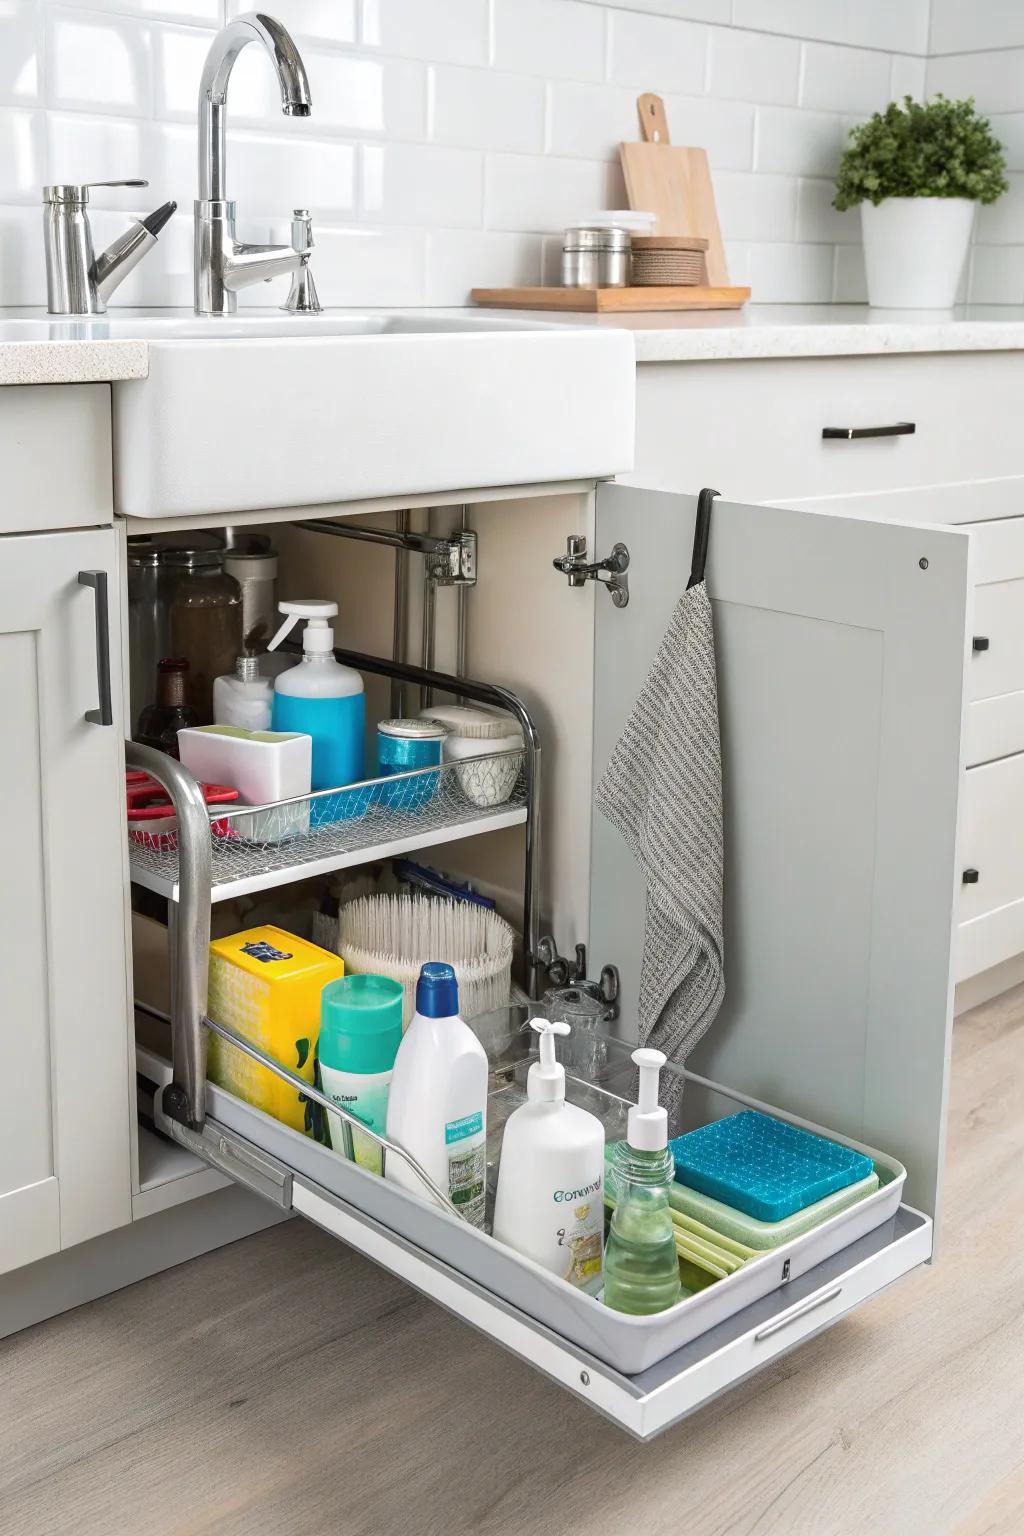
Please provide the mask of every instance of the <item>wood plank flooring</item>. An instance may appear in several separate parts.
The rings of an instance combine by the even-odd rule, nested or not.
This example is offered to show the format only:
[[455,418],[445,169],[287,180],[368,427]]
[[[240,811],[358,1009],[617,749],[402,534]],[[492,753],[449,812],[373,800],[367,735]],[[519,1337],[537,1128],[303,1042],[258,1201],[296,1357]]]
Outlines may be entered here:
[[21,1334],[0,1346],[0,1531],[5,1536],[122,1536],[293,1536],[574,1536],[1017,1536],[1024,1529],[1024,987],[962,1017],[956,1026],[945,1222],[940,1265],[916,1275],[648,1446],[639,1446],[515,1360],[356,1255],[302,1222],[288,1223]]

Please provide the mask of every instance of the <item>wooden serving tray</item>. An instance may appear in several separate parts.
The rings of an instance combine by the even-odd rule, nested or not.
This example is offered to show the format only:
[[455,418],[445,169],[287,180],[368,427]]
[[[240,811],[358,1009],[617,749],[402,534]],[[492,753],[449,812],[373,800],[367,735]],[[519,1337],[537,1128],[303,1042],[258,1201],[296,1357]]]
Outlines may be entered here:
[[486,307],[540,309],[601,313],[684,310],[738,309],[750,298],[750,287],[670,286],[636,286],[620,288],[570,288],[554,286],[506,288],[475,288],[470,292],[474,303]]

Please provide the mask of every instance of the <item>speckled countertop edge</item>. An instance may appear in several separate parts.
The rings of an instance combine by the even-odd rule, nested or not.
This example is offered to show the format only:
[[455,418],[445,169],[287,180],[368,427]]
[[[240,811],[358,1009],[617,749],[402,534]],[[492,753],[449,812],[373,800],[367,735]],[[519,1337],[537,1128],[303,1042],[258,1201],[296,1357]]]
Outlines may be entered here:
[[55,384],[86,382],[108,382],[146,378],[148,374],[148,345],[143,339],[118,339],[105,340],[0,341],[0,385]]
[[786,358],[1011,350],[1024,350],[1024,325],[1020,322],[956,322],[949,324],[802,325],[706,330],[635,330],[634,335],[638,363],[769,358]]

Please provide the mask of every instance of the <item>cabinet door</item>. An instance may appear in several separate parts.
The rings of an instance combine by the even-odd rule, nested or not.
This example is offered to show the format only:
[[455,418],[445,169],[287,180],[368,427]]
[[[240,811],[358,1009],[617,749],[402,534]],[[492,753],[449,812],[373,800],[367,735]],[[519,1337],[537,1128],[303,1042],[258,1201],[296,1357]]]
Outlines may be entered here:
[[[4,748],[0,753],[0,799],[4,820],[4,869],[0,889],[0,1271],[10,1270],[130,1220],[130,1172],[122,742],[119,675],[110,677],[110,724],[89,721],[86,712],[100,713],[99,611],[113,640],[120,632],[113,530],[0,537],[0,693],[4,715]],[[105,572],[107,593],[79,582],[79,572]],[[117,669],[120,645],[111,645],[107,665]]]
[[[896,1156],[908,1167],[907,1202],[934,1215],[940,1178],[951,1009],[950,955],[959,872],[955,856],[969,581],[969,537],[961,531],[719,500],[714,503],[706,581],[714,603],[723,765],[726,854],[725,1004],[688,1064],[698,1073]],[[596,547],[603,555],[620,539],[631,550],[629,607],[617,609],[599,593],[596,603],[594,782],[600,777],[644,680],[690,570],[696,499],[682,495],[611,486],[597,492]],[[591,950],[595,963],[615,962],[623,975],[622,1030],[633,1031],[646,906],[642,876],[620,837],[595,807],[592,822]]]

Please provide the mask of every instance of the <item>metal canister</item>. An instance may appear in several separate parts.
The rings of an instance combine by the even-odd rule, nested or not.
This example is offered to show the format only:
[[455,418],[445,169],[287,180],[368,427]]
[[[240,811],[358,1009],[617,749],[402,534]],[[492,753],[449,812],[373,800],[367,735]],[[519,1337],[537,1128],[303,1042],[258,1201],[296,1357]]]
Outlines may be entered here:
[[629,230],[621,227],[577,226],[566,230],[562,250],[562,285],[568,287],[623,287],[629,285],[631,238]]

